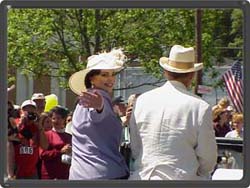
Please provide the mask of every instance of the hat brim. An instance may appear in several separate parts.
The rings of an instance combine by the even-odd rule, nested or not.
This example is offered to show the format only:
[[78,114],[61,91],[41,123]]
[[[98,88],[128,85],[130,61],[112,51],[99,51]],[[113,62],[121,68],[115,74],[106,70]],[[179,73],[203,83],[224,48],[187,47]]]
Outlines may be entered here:
[[85,69],[80,71],[79,71],[73,74],[69,79],[69,86],[70,88],[75,94],[80,95],[82,92],[87,90],[85,84],[85,78],[88,72],[90,72],[90,69]]
[[100,69],[84,69],[75,73],[74,74],[70,76],[69,81],[69,86],[70,88],[75,94],[80,95],[82,92],[87,90],[86,86],[85,85],[85,78],[88,73],[92,70],[113,70],[117,72],[121,71],[124,68],[120,66],[115,66],[117,67],[100,67]]
[[203,67],[203,63],[196,63],[195,62],[194,67],[187,69],[179,69],[172,66],[168,64],[169,58],[163,57],[162,59],[161,57],[159,63],[162,68],[168,71],[178,73],[182,73],[195,72],[202,69]]

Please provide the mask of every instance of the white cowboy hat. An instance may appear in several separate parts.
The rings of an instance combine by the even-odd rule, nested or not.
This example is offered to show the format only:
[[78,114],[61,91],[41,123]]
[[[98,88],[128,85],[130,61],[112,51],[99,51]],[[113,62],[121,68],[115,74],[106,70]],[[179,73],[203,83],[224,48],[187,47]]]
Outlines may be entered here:
[[169,58],[165,57],[161,57],[159,61],[159,64],[166,70],[172,72],[179,73],[183,73],[194,72],[199,70],[203,68],[203,63],[195,63],[195,51],[193,47],[186,48],[180,45],[175,45],[171,48]]
[[82,91],[86,91],[85,80],[86,74],[92,70],[100,70],[104,69],[108,70],[112,69],[113,70],[118,71],[122,70],[124,62],[125,62],[126,58],[121,49],[114,49],[107,53],[108,52],[101,53],[97,55],[93,55],[87,58],[87,65],[86,69],[84,69],[73,74],[69,79],[69,86],[72,91],[78,95],[80,95]]

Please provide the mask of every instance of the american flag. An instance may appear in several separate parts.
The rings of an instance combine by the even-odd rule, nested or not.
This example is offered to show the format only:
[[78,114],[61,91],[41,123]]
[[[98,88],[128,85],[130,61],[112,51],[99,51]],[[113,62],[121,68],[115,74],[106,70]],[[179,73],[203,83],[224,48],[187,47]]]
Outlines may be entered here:
[[225,83],[226,88],[229,96],[237,112],[242,113],[243,111],[243,77],[242,72],[241,65],[240,61],[236,61],[229,70],[224,73],[223,75],[223,79]]

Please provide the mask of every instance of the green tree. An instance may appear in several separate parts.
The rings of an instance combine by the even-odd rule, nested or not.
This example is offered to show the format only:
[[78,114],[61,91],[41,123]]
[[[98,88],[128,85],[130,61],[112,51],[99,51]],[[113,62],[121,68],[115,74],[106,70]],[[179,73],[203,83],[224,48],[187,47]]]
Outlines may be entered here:
[[46,55],[48,50],[48,46],[47,41],[51,37],[53,33],[51,29],[51,20],[47,13],[49,13],[45,10],[41,9],[32,10],[34,9],[18,9],[16,10],[10,9],[8,16],[8,65],[9,69],[14,69],[18,68],[25,74],[32,74],[36,75],[47,74],[49,68],[47,64],[42,62],[48,61]]
[[221,76],[217,70],[213,68],[214,65],[219,66],[224,64],[224,58],[226,57],[233,58],[242,56],[242,50],[237,50],[242,48],[243,42],[242,25],[243,27],[242,11],[238,9],[206,9],[203,16],[202,21],[202,25],[203,29],[202,32],[203,60],[206,61],[206,65],[205,69],[208,73],[208,80],[206,84],[211,86],[217,90],[217,88],[223,89],[224,87],[223,82]]
[[[139,64],[145,68],[145,71],[161,79],[161,70],[158,63],[159,58],[164,55],[168,55],[171,46],[175,44],[180,44],[188,46],[195,46],[195,9],[10,9],[8,16],[8,58],[9,68],[13,68],[17,67],[25,74],[37,76],[46,75],[61,78],[68,78],[72,73],[85,67],[87,57],[102,50],[109,50],[114,47],[123,47],[129,58],[127,65],[131,66]],[[219,64],[220,63],[222,54],[217,47],[235,44],[242,39],[241,32],[239,31],[240,25],[236,24],[239,19],[238,13],[232,10],[221,10],[209,9],[204,11],[202,19],[202,55],[204,64],[206,68],[211,68],[213,64],[213,56]],[[229,18],[233,20],[232,24],[224,24]]]
[[238,51],[236,51],[236,56],[240,58],[243,54],[243,19],[243,14],[242,10],[238,9],[234,9],[232,12],[231,17],[231,24],[232,22],[230,33],[232,37],[232,39],[233,40],[229,41],[228,46],[231,47],[238,49]]

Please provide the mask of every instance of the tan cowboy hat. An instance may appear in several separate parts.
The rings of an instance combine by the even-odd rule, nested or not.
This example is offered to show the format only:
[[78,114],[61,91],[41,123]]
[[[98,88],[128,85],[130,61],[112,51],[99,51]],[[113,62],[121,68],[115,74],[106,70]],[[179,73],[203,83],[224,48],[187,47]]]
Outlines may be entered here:
[[183,73],[194,72],[199,70],[203,68],[203,63],[195,63],[195,51],[193,47],[186,48],[180,45],[175,45],[171,48],[169,58],[165,57],[161,57],[159,61],[159,64],[166,70],[172,72],[179,73]]
[[114,49],[109,52],[107,53],[108,52],[101,53],[97,55],[93,55],[87,58],[87,65],[86,69],[84,69],[73,74],[69,79],[69,86],[72,91],[78,95],[80,95],[82,91],[86,91],[85,80],[86,75],[92,70],[101,70],[105,69],[108,70],[113,69],[111,70],[119,71],[123,69],[123,65],[126,59],[126,57],[121,49]]

